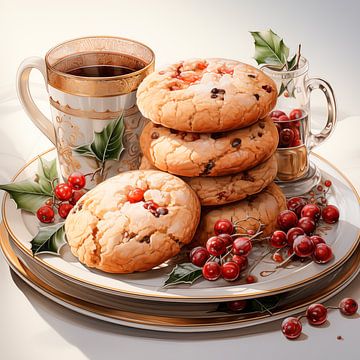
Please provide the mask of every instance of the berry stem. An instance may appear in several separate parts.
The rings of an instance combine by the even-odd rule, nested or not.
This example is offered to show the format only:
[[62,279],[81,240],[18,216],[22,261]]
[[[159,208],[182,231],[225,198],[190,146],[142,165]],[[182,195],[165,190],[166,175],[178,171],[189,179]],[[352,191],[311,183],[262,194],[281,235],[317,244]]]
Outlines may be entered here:
[[295,255],[295,252],[294,252],[283,261],[275,267],[277,269],[282,267],[288,263]]

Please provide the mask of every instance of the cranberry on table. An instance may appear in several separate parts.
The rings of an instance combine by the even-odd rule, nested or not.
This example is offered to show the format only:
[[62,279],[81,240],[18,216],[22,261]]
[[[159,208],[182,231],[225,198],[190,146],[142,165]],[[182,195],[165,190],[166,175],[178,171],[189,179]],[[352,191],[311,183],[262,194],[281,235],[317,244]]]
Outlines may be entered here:
[[73,172],[68,178],[68,182],[75,190],[79,190],[85,187],[86,183],[86,179],[84,175],[82,173],[78,172]]
[[301,334],[302,330],[302,326],[301,322],[298,318],[294,317],[287,317],[282,323],[282,333],[289,339],[294,339],[298,338]]
[[320,304],[312,304],[307,308],[306,315],[308,322],[312,325],[322,325],[327,319],[327,309],[324,305]]
[[326,243],[324,239],[321,236],[317,235],[314,235],[310,236],[310,238],[314,244],[316,246],[321,243]]
[[247,305],[247,301],[245,300],[234,300],[236,301],[231,301],[226,303],[228,309],[233,312],[239,312],[243,311],[246,307]]
[[232,261],[238,264],[240,271],[242,271],[246,269],[248,265],[248,260],[246,256],[242,255],[233,255],[232,257]]
[[203,266],[202,271],[203,276],[206,280],[213,281],[217,280],[220,277],[221,273],[221,269],[220,265],[216,262],[215,261],[212,261],[208,262]]
[[326,180],[324,183],[325,186],[327,187],[331,187],[332,183],[330,180]]
[[315,262],[320,263],[318,264],[323,264],[327,263],[333,258],[333,254],[332,250],[330,246],[324,243],[320,243],[316,245],[315,248],[313,255]]
[[73,206],[72,204],[68,203],[63,203],[59,205],[58,212],[59,216],[65,219],[66,219],[70,211],[72,210]]
[[133,188],[135,189],[130,190],[127,196],[129,202],[132,203],[136,203],[144,200],[144,190],[140,188]]
[[270,245],[276,248],[282,248],[286,246],[287,246],[288,242],[287,241],[287,236],[285,232],[280,230],[276,230],[272,235],[270,238]]
[[257,279],[256,278],[256,277],[252,275],[248,275],[245,280],[247,284],[255,283]]
[[320,218],[321,214],[321,210],[319,206],[315,204],[308,204],[304,206],[301,211],[301,217],[309,217],[313,219],[316,223]]
[[252,243],[250,239],[245,237],[239,237],[234,240],[232,248],[234,254],[239,255],[243,255],[245,256],[249,254],[249,253],[252,249]]
[[209,252],[203,247],[195,247],[190,253],[190,261],[196,266],[200,267],[204,266],[204,265],[209,258],[210,256]]
[[287,202],[287,209],[293,211],[299,217],[301,217],[301,211],[303,208],[307,203],[305,199],[301,197],[291,197]]
[[230,262],[225,262],[221,267],[221,274],[224,279],[228,281],[235,281],[238,277],[240,273],[240,269],[238,264],[232,261],[228,261]]
[[209,238],[206,243],[206,248],[209,253],[214,256],[219,256],[225,253],[226,249],[226,245],[224,241],[220,238],[216,236],[212,236],[214,237]]
[[287,239],[288,245],[292,246],[295,239],[297,237],[301,235],[304,235],[305,233],[303,229],[299,227],[295,227],[290,229],[289,229],[287,233]]
[[337,207],[333,205],[328,205],[322,209],[322,217],[325,222],[329,224],[332,224],[337,222],[339,218],[339,211]]
[[303,229],[306,234],[309,235],[313,233],[316,229],[316,224],[314,220],[312,218],[308,217],[303,217],[299,219],[297,226]]
[[272,259],[276,262],[280,263],[284,261],[284,260],[281,254],[277,252],[276,252],[272,255]]
[[298,222],[298,218],[294,212],[290,210],[283,210],[278,216],[277,220],[278,224],[282,230],[286,231],[293,227],[296,227]]
[[358,304],[355,299],[349,298],[346,298],[342,299],[339,305],[339,308],[342,314],[348,316],[350,316],[356,313],[358,309]]
[[234,229],[234,227],[231,221],[227,219],[220,219],[216,221],[214,225],[214,233],[217,235],[225,233],[230,235],[233,233]]
[[222,234],[216,235],[224,241],[226,246],[228,246],[232,244],[233,242],[233,238],[228,234],[224,233]]
[[302,235],[297,237],[294,241],[293,246],[293,250],[297,256],[302,257],[308,257],[312,255],[315,249],[315,247],[313,243],[309,237],[304,235]]
[[80,190],[78,191],[74,191],[70,200],[69,201],[70,204],[75,205],[76,205],[76,204],[79,200],[86,192],[84,190]]
[[55,188],[55,195],[59,200],[63,201],[67,201],[71,199],[73,193],[73,189],[71,185],[66,183],[59,183]]
[[43,223],[53,223],[55,214],[53,208],[47,205],[40,207],[37,211],[37,218]]
[[289,116],[290,120],[292,120],[299,119],[303,117],[303,113],[301,109],[294,109],[290,112]]

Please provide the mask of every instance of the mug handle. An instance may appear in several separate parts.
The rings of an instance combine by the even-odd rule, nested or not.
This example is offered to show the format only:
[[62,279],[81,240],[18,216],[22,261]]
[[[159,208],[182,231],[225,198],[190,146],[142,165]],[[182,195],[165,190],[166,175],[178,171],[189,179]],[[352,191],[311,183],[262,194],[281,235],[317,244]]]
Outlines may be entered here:
[[311,94],[312,91],[318,89],[322,91],[326,97],[328,113],[327,118],[327,122],[325,126],[320,133],[316,134],[312,133],[311,128],[310,131],[309,142],[308,146],[309,150],[310,150],[322,143],[325,139],[329,137],[332,132],[334,131],[337,118],[337,108],[334,93],[329,83],[319,78],[312,78],[307,80],[305,84],[307,91]]
[[17,74],[17,91],[18,97],[25,111],[32,121],[55,146],[56,144],[56,138],[54,128],[52,123],[39,109],[35,103],[31,95],[29,85],[29,79],[30,73],[33,68],[39,70],[43,76],[47,88],[47,82],[46,67],[45,62],[42,58],[38,57],[31,57],[24,60],[20,65]]

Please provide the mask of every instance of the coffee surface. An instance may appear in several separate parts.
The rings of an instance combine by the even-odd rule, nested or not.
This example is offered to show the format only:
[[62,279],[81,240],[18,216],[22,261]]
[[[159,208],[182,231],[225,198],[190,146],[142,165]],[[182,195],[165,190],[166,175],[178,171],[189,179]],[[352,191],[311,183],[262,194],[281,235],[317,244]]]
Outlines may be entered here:
[[125,75],[133,72],[137,70],[132,68],[123,66],[105,65],[92,65],[80,67],[67,71],[67,73],[72,75],[86,77],[109,77]]

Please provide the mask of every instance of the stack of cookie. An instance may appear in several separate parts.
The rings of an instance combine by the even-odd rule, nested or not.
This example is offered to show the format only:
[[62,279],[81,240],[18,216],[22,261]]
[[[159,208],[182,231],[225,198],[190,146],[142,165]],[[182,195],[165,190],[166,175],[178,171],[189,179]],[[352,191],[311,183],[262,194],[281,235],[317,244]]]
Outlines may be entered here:
[[[139,87],[137,95],[139,109],[150,121],[143,130],[140,141],[144,156],[142,168],[156,168],[183,177],[197,194],[203,207],[218,206],[217,208],[203,211],[200,237],[207,238],[213,231],[213,220],[226,217],[238,218],[252,216],[262,219],[267,226],[264,232],[270,232],[274,229],[278,212],[285,207],[285,199],[279,188],[272,184],[277,172],[277,162],[274,154],[278,143],[278,131],[268,115],[275,105],[277,97],[276,86],[272,80],[259,70],[249,65],[226,59],[198,59],[176,63],[163,70],[149,75]],[[251,228],[251,218],[247,224]],[[253,194],[259,194],[256,199]]]

